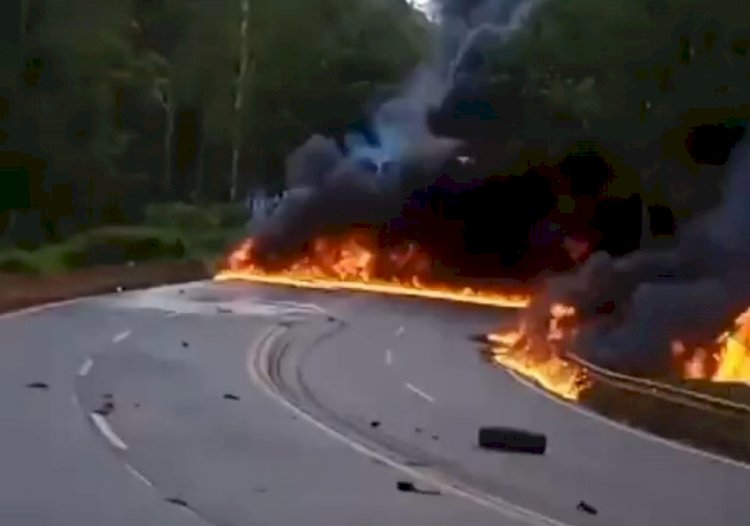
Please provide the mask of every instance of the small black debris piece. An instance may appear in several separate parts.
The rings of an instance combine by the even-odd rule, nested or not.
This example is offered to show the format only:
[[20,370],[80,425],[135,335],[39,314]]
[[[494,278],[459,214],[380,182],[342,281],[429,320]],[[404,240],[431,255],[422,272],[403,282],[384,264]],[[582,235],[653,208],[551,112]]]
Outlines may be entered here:
[[491,343],[487,335],[483,334],[477,334],[469,336],[469,340],[471,341],[485,345],[489,345]]
[[170,503],[176,505],[184,507],[189,508],[189,506],[187,502],[182,499],[178,498],[166,498],[165,500]]
[[254,491],[254,493],[259,494],[267,493],[268,492],[267,488],[261,487],[260,488],[256,488]]
[[431,439],[435,441],[438,441],[439,440],[439,436],[434,434],[432,436],[431,434]]
[[509,452],[542,455],[546,452],[546,435],[508,427],[481,427],[478,433],[478,443],[481,448]]
[[113,399],[113,394],[111,393],[106,393],[102,395],[104,399],[108,399],[109,400]]
[[337,321],[335,317],[332,316],[328,316],[327,318],[328,322],[334,323],[333,322]]
[[436,490],[422,490],[417,488],[412,482],[404,481],[397,481],[397,489],[402,492],[413,493],[423,495],[441,495],[441,492]]
[[223,395],[223,398],[226,400],[239,401],[240,399],[240,397],[236,395],[229,393]]
[[182,341],[182,346],[183,348],[187,348],[189,347],[189,343],[186,341]]
[[222,314],[232,314],[234,311],[232,309],[224,307],[218,307],[217,309],[217,313]]
[[185,293],[185,290],[183,289],[179,289],[178,293],[182,295],[183,294]]
[[399,491],[406,492],[416,492],[417,490],[415,486],[412,482],[404,481],[398,481],[397,484],[397,488]]
[[47,383],[43,382],[32,382],[27,384],[26,385],[27,388],[36,389],[47,390],[49,389],[49,385]]
[[415,431],[417,434],[421,434],[423,431],[424,430],[420,427],[415,427]]
[[98,414],[102,416],[107,416],[113,412],[115,408],[113,401],[105,401],[99,408],[94,410],[94,413]]
[[381,425],[380,421],[374,420],[370,422],[370,427],[374,429],[379,427]]
[[595,515],[599,512],[596,508],[589,504],[584,501],[580,501],[577,506],[576,509],[583,512],[593,515]]
[[134,408],[140,408],[141,404],[139,403],[135,403],[134,406]]

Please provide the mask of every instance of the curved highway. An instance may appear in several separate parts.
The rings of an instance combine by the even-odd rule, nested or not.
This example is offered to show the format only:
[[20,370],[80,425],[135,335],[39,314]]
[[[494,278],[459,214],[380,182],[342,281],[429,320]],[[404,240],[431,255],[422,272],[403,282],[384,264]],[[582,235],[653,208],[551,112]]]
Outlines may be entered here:
[[[484,363],[469,337],[501,324],[503,313],[469,306],[357,294],[306,291],[228,283],[195,283],[83,300],[0,318],[0,468],[0,524],[17,526],[248,525],[552,525],[745,525],[750,519],[750,469],[647,437],[576,411]],[[476,448],[477,428],[484,425],[512,425],[546,433],[549,447],[544,457],[492,453]],[[398,491],[398,482],[413,484],[418,491]],[[597,511],[576,509],[582,499]]]

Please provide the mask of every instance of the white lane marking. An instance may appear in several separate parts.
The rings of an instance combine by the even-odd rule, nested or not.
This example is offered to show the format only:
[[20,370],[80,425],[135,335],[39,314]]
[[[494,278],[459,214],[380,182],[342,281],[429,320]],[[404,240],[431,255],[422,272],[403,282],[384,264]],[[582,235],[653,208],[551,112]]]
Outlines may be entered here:
[[102,434],[110,443],[115,448],[127,451],[128,447],[121,438],[117,435],[103,416],[96,413],[90,413],[90,417],[95,425]]
[[119,343],[123,341],[129,337],[132,333],[132,331],[128,330],[120,333],[114,336],[112,340],[112,343]]
[[567,523],[561,522],[536,512],[511,503],[499,497],[468,488],[464,489],[449,480],[443,480],[439,473],[416,469],[400,463],[328,426],[292,403],[274,389],[272,380],[261,378],[266,375],[254,367],[254,357],[268,352],[275,339],[286,331],[282,328],[275,326],[266,330],[250,348],[247,354],[246,367],[254,383],[262,389],[265,394],[299,417],[334,439],[340,441],[356,452],[387,465],[409,477],[440,489],[444,492],[470,501],[478,505],[492,510],[512,519],[516,519],[535,526],[572,526]]
[[392,350],[388,349],[385,354],[385,362],[387,365],[391,365],[393,360],[392,354]]
[[395,336],[398,338],[399,338],[403,335],[404,331],[405,331],[404,326],[400,326],[395,332]]
[[153,487],[153,483],[133,467],[129,464],[125,464],[126,469],[136,478],[149,487]]
[[173,312],[171,312],[166,315],[167,318],[174,318],[178,317],[183,313],[175,311]]
[[632,434],[644,440],[655,442],[686,453],[690,453],[709,460],[726,464],[750,471],[750,464],[703,450],[672,440],[645,431],[616,421],[582,406],[561,400],[547,391],[513,371],[505,370],[520,383],[558,404],[564,406],[568,409],[603,423],[620,431]]
[[417,387],[410,383],[405,383],[405,387],[414,393],[428,402],[432,403],[436,402],[434,398]]
[[77,374],[80,376],[86,376],[90,371],[93,365],[93,361],[91,358],[87,358],[81,365],[79,369]]

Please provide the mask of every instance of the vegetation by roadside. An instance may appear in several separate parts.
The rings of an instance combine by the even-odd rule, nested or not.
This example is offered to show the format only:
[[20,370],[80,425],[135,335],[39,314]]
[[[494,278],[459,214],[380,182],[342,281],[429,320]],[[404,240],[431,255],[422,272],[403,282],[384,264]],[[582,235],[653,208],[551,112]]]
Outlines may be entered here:
[[147,262],[168,260],[203,261],[210,265],[225,254],[230,247],[247,235],[247,211],[240,205],[217,204],[198,207],[181,202],[147,206],[144,222],[138,225],[106,226],[89,230],[58,243],[47,244],[33,250],[10,248],[0,252],[0,272],[19,275],[47,275],[102,266],[120,265],[131,266]]

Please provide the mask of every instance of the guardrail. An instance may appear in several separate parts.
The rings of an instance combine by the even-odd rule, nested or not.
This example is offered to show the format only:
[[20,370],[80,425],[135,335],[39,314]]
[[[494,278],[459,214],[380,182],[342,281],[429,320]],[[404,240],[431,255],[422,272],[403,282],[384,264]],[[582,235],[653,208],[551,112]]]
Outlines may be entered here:
[[684,405],[706,410],[737,413],[750,416],[750,405],[745,404],[683,388],[650,379],[623,374],[596,365],[574,354],[567,354],[566,358],[584,368],[592,378],[612,384],[622,388],[638,392]]

